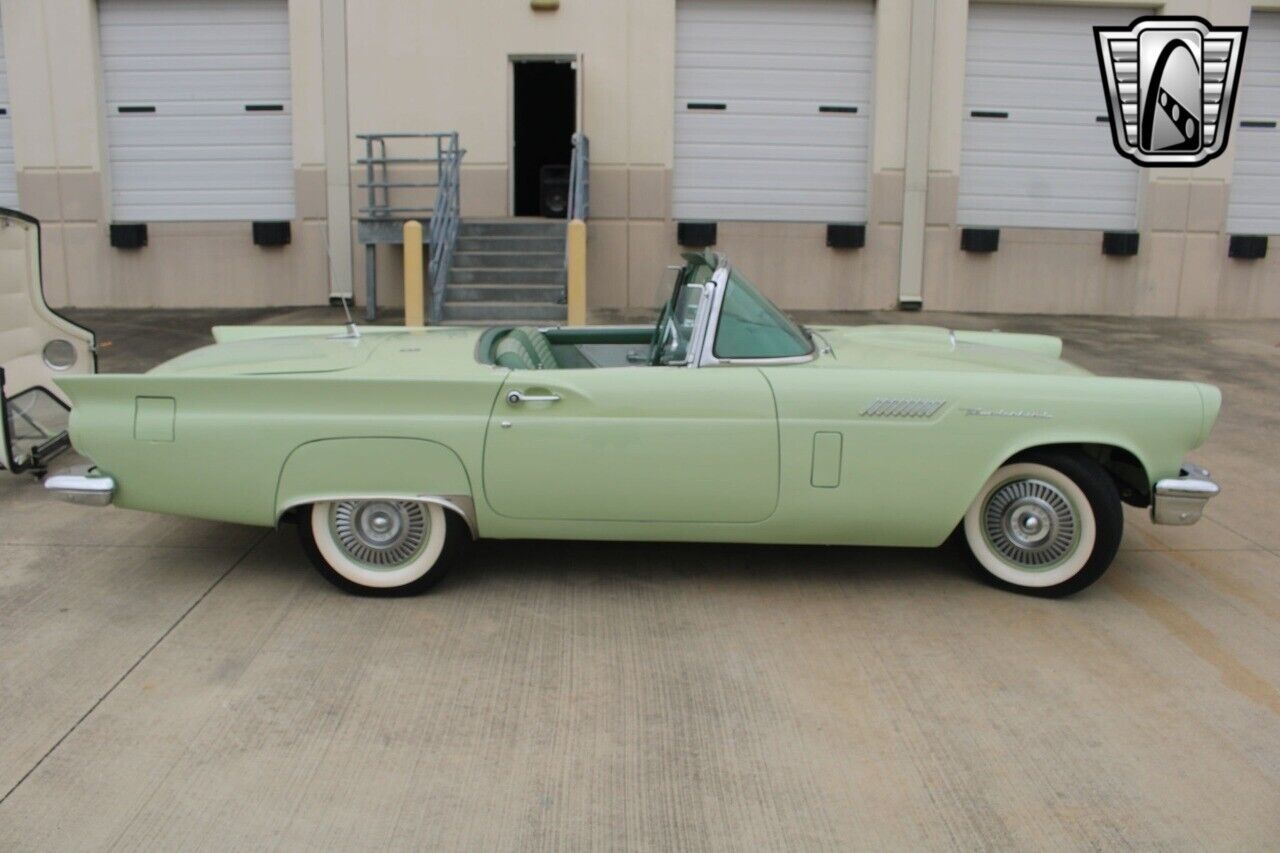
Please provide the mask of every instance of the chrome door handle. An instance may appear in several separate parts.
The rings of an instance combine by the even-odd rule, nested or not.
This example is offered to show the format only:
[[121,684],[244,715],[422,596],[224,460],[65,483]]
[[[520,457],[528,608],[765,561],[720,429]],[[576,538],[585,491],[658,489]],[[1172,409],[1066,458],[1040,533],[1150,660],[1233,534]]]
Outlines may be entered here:
[[506,398],[509,405],[515,405],[525,402],[543,402],[552,403],[560,401],[561,397],[555,394],[541,395],[532,395],[526,394],[518,390],[514,390],[509,392]]

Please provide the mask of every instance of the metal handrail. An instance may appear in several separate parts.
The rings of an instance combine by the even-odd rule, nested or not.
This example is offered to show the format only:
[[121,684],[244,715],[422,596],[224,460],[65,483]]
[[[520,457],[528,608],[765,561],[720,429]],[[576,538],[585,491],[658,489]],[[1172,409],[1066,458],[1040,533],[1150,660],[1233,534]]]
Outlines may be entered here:
[[[446,167],[445,162],[460,157],[457,131],[445,132],[417,133],[402,132],[356,134],[356,138],[365,141],[365,156],[355,161],[365,169],[365,181],[357,184],[358,188],[366,189],[366,206],[359,208],[359,213],[372,219],[394,218],[433,213],[433,208],[394,207],[390,202],[390,188],[437,188],[438,195],[443,181],[394,181],[390,179],[388,166],[411,164],[422,165],[435,164],[442,172]],[[388,156],[387,139],[399,140],[410,139],[434,140],[436,149],[435,157]]]
[[[431,291],[430,316],[433,323],[440,321],[453,253],[460,225],[460,163],[466,151],[459,147],[459,136],[456,131],[423,133],[401,132],[356,134],[365,144],[365,156],[355,161],[365,169],[365,180],[356,186],[366,190],[366,206],[359,208],[359,213],[371,220],[399,220],[429,218],[427,229],[428,261],[426,275]],[[388,140],[422,139],[435,141],[435,157],[388,156],[387,145]],[[435,181],[392,180],[387,167],[392,164],[436,164],[437,172]],[[390,191],[394,188],[436,189],[432,207],[393,206]],[[374,299],[370,290],[370,311]]]
[[441,320],[452,256],[460,225],[460,165],[465,151],[458,147],[458,134],[454,132],[439,169],[439,184],[435,207],[430,223],[428,275],[431,289],[430,317],[433,324]]
[[570,184],[567,215],[568,220],[587,218],[589,205],[589,140],[585,134],[575,133],[572,137],[572,151],[569,180]]

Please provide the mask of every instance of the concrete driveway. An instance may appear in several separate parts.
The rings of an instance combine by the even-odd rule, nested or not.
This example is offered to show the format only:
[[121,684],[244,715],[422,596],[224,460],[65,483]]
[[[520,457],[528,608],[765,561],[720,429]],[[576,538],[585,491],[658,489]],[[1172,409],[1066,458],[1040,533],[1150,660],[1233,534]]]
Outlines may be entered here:
[[[1068,357],[1100,372],[1207,380],[1222,386],[1226,401],[1215,435],[1195,456],[1225,487],[1196,528],[1156,528],[1132,510],[1122,552],[1101,582],[1068,601],[1042,601],[993,590],[970,577],[958,551],[502,542],[479,542],[470,564],[424,598],[383,601],[342,596],[310,569],[290,527],[277,532],[51,502],[34,480],[0,476],[0,849],[138,848],[439,849],[1151,848],[1276,849],[1280,834],[1280,324],[891,314],[840,317],[1052,332],[1068,339]],[[109,341],[104,370],[138,369],[201,341],[205,326],[228,315],[98,313],[85,317]],[[266,320],[268,312],[243,312],[230,321]]]

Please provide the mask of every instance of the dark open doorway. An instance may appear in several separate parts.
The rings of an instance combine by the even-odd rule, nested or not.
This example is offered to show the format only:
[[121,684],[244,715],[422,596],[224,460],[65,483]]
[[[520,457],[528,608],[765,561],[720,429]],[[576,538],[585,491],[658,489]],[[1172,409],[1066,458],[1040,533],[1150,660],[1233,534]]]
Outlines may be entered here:
[[572,62],[565,60],[514,60],[513,65],[513,213],[517,216],[549,216],[563,218],[566,210],[569,167],[572,147],[571,138],[576,128],[576,72]]

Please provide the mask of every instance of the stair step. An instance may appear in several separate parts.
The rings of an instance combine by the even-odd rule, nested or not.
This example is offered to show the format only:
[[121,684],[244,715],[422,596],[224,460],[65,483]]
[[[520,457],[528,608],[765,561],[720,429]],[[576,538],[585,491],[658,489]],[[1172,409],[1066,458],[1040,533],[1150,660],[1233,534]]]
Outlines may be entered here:
[[557,303],[565,293],[562,285],[494,284],[466,285],[453,284],[447,287],[446,296],[448,302],[518,302]]
[[455,253],[466,252],[514,252],[557,253],[562,254],[565,250],[565,237],[561,235],[557,237],[519,237],[501,236],[459,237],[455,246]]
[[505,269],[563,269],[565,262],[564,254],[560,252],[530,253],[526,252],[455,252],[450,266],[454,269],[488,268]]
[[554,269],[519,269],[486,267],[462,268],[453,265],[450,270],[449,286],[472,284],[551,285],[563,285],[565,281],[565,273],[562,267]]
[[526,322],[564,321],[566,317],[566,305],[551,303],[505,302],[468,303],[447,302],[443,305],[443,320],[447,322],[463,321]]
[[564,236],[566,229],[566,220],[528,219],[481,220],[466,219],[460,225],[459,235],[463,237],[503,236],[522,237],[541,237]]

